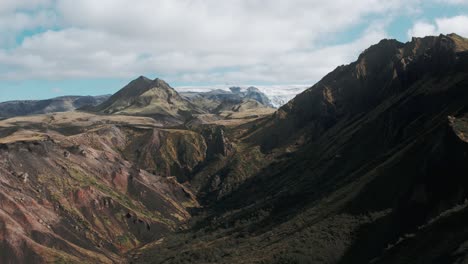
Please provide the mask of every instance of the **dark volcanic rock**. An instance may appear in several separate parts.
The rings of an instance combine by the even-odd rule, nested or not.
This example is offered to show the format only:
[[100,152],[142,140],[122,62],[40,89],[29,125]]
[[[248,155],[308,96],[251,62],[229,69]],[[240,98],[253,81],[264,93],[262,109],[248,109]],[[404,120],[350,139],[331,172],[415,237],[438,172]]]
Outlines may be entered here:
[[209,127],[205,129],[202,133],[205,139],[207,146],[207,159],[211,159],[217,156],[217,155],[221,155],[226,157],[232,154],[234,150],[232,145],[227,137],[225,136],[223,128],[220,126],[216,126],[214,127]]

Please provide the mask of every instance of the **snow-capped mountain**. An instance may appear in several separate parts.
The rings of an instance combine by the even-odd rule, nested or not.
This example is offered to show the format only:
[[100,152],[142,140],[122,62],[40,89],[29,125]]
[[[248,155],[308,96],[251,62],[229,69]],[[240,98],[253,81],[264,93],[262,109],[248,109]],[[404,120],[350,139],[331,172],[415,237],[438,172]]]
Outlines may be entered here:
[[[270,100],[273,106],[278,108],[285,104],[292,99],[298,94],[302,92],[310,86],[304,85],[273,85],[269,86],[263,85],[253,85],[257,88],[266,95]],[[232,86],[228,85],[214,85],[212,86],[180,86],[174,88],[179,92],[207,92],[218,89],[229,91]],[[247,90],[247,88],[253,86],[251,85],[240,85],[241,90]]]

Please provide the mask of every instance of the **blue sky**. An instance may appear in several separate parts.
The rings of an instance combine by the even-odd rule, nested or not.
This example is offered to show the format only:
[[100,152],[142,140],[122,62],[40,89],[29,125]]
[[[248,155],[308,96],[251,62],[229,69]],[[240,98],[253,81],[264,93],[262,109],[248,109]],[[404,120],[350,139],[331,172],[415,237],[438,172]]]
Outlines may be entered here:
[[142,0],[138,1],[124,0],[2,0],[0,7],[0,101],[23,99],[41,99],[64,95],[97,95],[114,93],[131,80],[141,75],[163,78],[173,86],[240,85],[244,84],[280,86],[290,84],[302,84],[311,85],[336,66],[354,61],[362,50],[384,38],[395,38],[404,42],[415,36],[435,35],[455,32],[468,37],[468,0],[357,0],[353,1],[341,0],[318,1],[310,0],[248,0],[226,1],[204,0]]

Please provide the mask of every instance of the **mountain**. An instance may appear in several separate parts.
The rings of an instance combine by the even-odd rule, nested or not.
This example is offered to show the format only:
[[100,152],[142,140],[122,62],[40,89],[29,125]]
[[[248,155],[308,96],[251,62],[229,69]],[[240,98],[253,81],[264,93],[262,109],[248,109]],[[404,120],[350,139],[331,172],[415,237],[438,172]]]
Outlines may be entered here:
[[179,122],[185,119],[193,113],[199,113],[200,111],[188,101],[180,96],[177,92],[164,81],[160,79],[151,80],[145,77],[141,76],[134,80],[112,96],[106,101],[94,108],[88,110],[105,114],[120,114],[131,115],[150,116],[159,119],[163,119],[169,122]]
[[266,96],[254,87],[249,88],[246,92],[234,93],[222,90],[218,90],[207,92],[186,92],[180,94],[164,81],[160,79],[151,80],[145,77],[141,76],[131,82],[98,106],[83,108],[80,110],[103,114],[134,115],[151,117],[160,121],[164,121],[166,125],[178,125],[186,123],[195,124],[216,123],[223,120],[244,119],[252,119],[271,114],[274,110],[270,102]]
[[219,89],[206,92],[183,92],[180,94],[189,100],[200,108],[211,114],[219,114],[223,112],[227,112],[231,113],[236,112],[242,112],[246,110],[266,108],[273,109],[273,105],[266,95],[256,88],[254,87],[249,87],[246,91],[242,91],[240,87],[231,87],[229,91]]
[[459,263],[468,260],[466,223],[468,188],[466,179],[468,118],[468,40],[454,34],[435,37],[415,38],[409,43],[401,43],[395,40],[383,40],[362,53],[356,62],[337,68],[316,84],[279,109],[271,118],[260,119],[248,126],[244,125],[228,132],[230,142],[235,142],[229,158],[218,160],[192,177],[192,183],[199,198],[210,213],[187,232],[168,236],[163,244],[150,244],[146,249],[130,254],[137,262],[148,263],[196,261],[211,263]]
[[467,260],[468,168],[468,40],[456,34],[412,39],[408,44],[390,40],[383,40],[364,51],[354,63],[337,67],[317,83],[271,114],[261,113],[266,109],[271,110],[257,90],[243,91],[234,87],[229,91],[216,91],[200,94],[179,94],[163,81],[139,77],[105,102],[87,112],[78,111],[18,117],[0,121],[0,263],[72,263],[418,263],[462,263]]
[[175,89],[181,94],[189,94],[206,93],[217,90],[220,91],[228,92],[230,91],[234,93],[233,87],[239,93],[245,93],[251,87],[257,90],[264,95],[268,99],[269,103],[262,102],[263,104],[278,108],[282,106],[292,99],[298,94],[302,92],[309,87],[305,85],[274,85],[250,86],[238,86],[230,87],[227,85],[216,85],[212,86],[190,86],[176,87]]
[[257,101],[265,106],[274,107],[272,103],[268,97],[256,87],[250,86],[252,87],[248,87],[246,92],[245,93],[245,98],[246,98]]
[[17,116],[21,116],[35,114],[42,114],[56,112],[65,112],[70,111],[87,106],[95,106],[103,102],[108,99],[111,95],[103,95],[101,96],[68,96],[58,97],[50,99],[44,100],[35,100],[13,101],[4,102],[0,103],[0,118],[7,118]]
[[219,90],[207,92],[188,92],[180,94],[164,81],[160,79],[151,80],[145,77],[140,76],[112,96],[106,101],[96,107],[84,109],[83,110],[105,114],[117,114],[147,116],[152,117],[158,120],[163,120],[168,124],[181,124],[193,119],[198,123],[215,122],[221,119],[229,118],[240,112],[243,114],[237,118],[242,118],[259,115],[249,113],[254,110],[259,110],[258,113],[262,116],[272,113],[272,105],[266,96],[254,87],[249,88],[246,93],[235,93]]

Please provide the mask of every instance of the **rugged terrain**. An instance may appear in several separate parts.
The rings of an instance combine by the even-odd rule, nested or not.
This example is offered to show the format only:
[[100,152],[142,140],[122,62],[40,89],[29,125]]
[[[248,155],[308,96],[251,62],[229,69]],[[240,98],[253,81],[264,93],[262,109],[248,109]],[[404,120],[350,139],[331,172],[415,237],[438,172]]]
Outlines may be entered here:
[[[140,76],[115,95],[95,107],[86,106],[81,109],[89,112],[78,111],[21,116],[0,121],[0,189],[2,204],[0,211],[0,263],[52,262],[75,263],[84,261],[91,263],[125,263],[125,255],[127,251],[161,238],[170,233],[186,229],[192,212],[201,206],[189,182],[191,176],[203,165],[218,155],[228,155],[223,129],[215,124],[222,119],[229,124],[229,119],[213,113],[214,118],[208,122],[198,122],[197,129],[191,130],[181,123],[187,119],[194,127],[194,117],[180,112],[180,105],[186,105],[185,110],[204,116],[204,109],[196,113],[197,106],[181,96],[161,79],[152,81]],[[237,117],[237,122],[247,122],[260,118],[258,114],[254,116]],[[271,108],[258,102],[252,108],[268,108],[267,115],[272,112]],[[222,105],[226,100],[220,99],[215,102]],[[244,109],[231,110],[240,114]],[[48,112],[48,107],[40,111]]]
[[1,263],[39,262],[228,263],[462,263],[468,259],[467,205],[468,193],[467,169],[468,115],[468,40],[452,33],[436,37],[416,38],[407,43],[385,39],[364,51],[354,63],[338,67],[313,86],[273,113],[261,96],[248,96],[233,88],[231,92],[214,91],[206,94],[179,94],[163,81],[139,77],[100,105],[82,112],[60,113],[13,118],[0,121],[0,172],[2,203],[0,210]]
[[[281,108],[270,118],[259,120],[237,136],[236,150],[228,161],[219,161],[221,169],[212,169],[206,174],[200,173],[193,178],[205,188],[198,195],[208,211],[190,231],[168,236],[162,244],[150,244],[131,255],[135,260],[152,263],[188,263],[192,261],[215,263],[459,263],[465,260],[468,237],[463,223],[468,187],[466,179],[466,107],[468,100],[468,40],[453,34],[447,36],[416,38],[406,44],[391,40],[384,40],[363,52],[355,63],[337,68],[312,87]],[[207,175],[214,175],[209,182]],[[244,156],[249,162],[241,162]]]
[[194,196],[188,188],[178,183],[175,178],[152,173],[139,167],[139,149],[150,144],[166,155],[146,162],[171,162],[166,166],[174,166],[173,163],[190,163],[185,160],[179,161],[172,144],[180,144],[193,146],[191,150],[203,157],[206,146],[196,134],[185,131],[174,131],[162,129],[160,124],[149,118],[113,116],[109,118],[79,113],[63,113],[5,120],[0,123],[2,134],[0,141],[0,164],[2,205],[0,210],[1,248],[0,261],[5,263],[58,262],[70,263],[82,261],[110,263],[123,261],[120,256],[128,250],[143,243],[155,240],[172,231],[184,228],[186,219],[191,218],[188,209],[199,206]]

